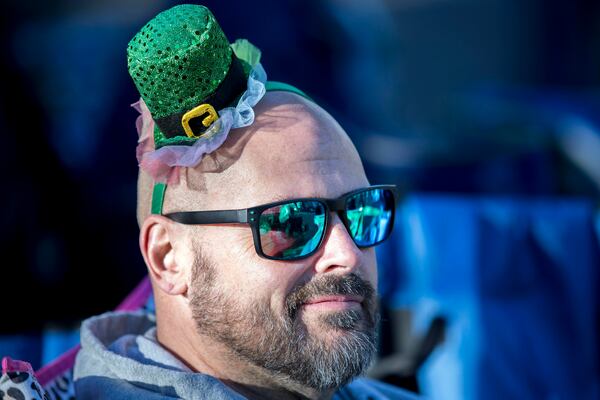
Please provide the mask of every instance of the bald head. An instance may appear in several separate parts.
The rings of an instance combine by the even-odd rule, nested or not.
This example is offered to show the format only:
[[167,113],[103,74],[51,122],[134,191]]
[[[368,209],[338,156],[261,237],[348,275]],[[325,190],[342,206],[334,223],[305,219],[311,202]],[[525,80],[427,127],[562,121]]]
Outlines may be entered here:
[[[276,200],[281,187],[292,182],[299,198],[317,194],[332,197],[342,193],[336,193],[336,188],[346,186],[363,187],[367,182],[358,153],[347,135],[335,120],[319,106],[295,94],[286,92],[268,92],[255,108],[255,121],[251,126],[231,131],[227,140],[218,150],[206,156],[197,167],[181,169],[180,184],[167,187],[163,209],[165,213],[177,211],[244,208]],[[149,214],[153,184],[152,179],[142,171],[138,181],[138,221],[140,225]],[[291,195],[288,188],[287,197]]]

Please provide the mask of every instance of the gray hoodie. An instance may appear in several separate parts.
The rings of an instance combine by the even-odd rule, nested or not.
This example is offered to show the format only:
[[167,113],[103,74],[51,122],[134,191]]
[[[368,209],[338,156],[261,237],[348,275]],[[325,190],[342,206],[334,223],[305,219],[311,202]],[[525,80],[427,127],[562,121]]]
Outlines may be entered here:
[[[78,400],[95,399],[232,399],[243,399],[245,398],[214,377],[192,371],[157,342],[154,316],[143,312],[122,312],[105,314],[85,320],[81,328],[81,349],[78,354],[75,366],[74,377],[76,396]],[[340,389],[334,396],[334,400],[417,399],[414,396],[397,388],[378,382],[361,378]]]

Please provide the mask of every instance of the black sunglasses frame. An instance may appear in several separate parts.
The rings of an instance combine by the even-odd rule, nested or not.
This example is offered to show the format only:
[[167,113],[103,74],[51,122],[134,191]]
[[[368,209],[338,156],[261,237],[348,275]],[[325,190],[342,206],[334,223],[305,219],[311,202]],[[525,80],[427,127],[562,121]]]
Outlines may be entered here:
[[[251,229],[256,253],[261,257],[272,260],[285,261],[294,261],[310,257],[319,250],[327,234],[331,212],[336,212],[340,218],[353,241],[360,248],[367,248],[375,246],[386,240],[389,236],[393,227],[395,216],[395,209],[400,197],[398,189],[395,185],[375,185],[349,192],[336,199],[316,198],[301,198],[284,200],[261,205],[245,209],[204,211],[189,211],[169,213],[164,216],[176,222],[188,225],[233,224],[248,224]],[[276,206],[291,203],[304,201],[320,202],[325,208],[325,220],[322,234],[319,242],[315,249],[309,253],[299,256],[287,258],[269,256],[264,253],[261,247],[259,220],[262,212]],[[359,246],[350,232],[350,224],[345,212],[348,199],[360,193],[378,189],[391,191],[393,199],[393,206],[388,231],[383,239],[367,246]]]

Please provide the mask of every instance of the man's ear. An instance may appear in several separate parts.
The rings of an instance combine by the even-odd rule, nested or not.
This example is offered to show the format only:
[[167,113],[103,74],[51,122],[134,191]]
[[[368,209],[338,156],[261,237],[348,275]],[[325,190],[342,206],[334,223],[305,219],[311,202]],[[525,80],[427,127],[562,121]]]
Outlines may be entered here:
[[187,270],[184,266],[179,264],[176,256],[175,245],[176,226],[174,222],[165,217],[158,215],[151,215],[146,218],[141,227],[140,232],[139,244],[145,262],[148,268],[151,277],[157,286],[165,293],[171,295],[185,295],[188,289]]

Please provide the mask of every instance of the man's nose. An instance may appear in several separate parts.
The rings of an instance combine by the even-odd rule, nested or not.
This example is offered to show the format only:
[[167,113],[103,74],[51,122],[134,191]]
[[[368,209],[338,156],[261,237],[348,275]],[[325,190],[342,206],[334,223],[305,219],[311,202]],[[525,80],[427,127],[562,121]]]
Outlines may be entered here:
[[325,236],[321,251],[321,254],[316,263],[315,267],[316,273],[323,273],[336,271],[339,273],[350,273],[355,271],[363,262],[364,255],[362,250],[357,247],[339,216],[335,213],[332,213],[328,231]]

